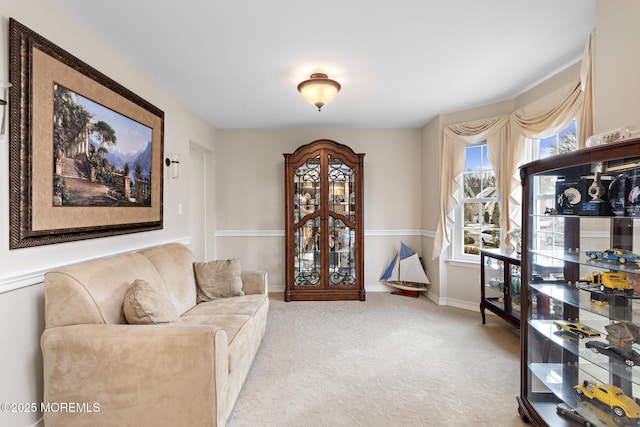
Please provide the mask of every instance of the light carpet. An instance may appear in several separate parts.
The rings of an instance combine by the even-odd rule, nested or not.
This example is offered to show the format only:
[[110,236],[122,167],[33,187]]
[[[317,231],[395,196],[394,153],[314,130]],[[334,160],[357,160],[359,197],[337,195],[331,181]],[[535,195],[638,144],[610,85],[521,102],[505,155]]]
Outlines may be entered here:
[[284,302],[281,294],[271,294],[267,329],[263,342],[228,422],[227,427],[261,426],[526,426],[517,413],[516,396],[519,390],[519,338],[517,330],[499,318],[488,314],[486,325],[482,325],[480,313],[437,305],[425,297],[413,298],[382,293],[367,293],[366,301],[310,302]]

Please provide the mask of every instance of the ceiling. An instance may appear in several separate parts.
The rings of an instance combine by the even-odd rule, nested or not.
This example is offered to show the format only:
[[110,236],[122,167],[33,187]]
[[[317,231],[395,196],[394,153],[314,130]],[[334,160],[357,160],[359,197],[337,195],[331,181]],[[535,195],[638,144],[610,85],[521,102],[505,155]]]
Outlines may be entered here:
[[[330,0],[311,2],[296,0],[187,0],[180,1],[128,0],[91,1],[81,0],[53,0],[56,4],[161,86],[216,128],[420,128],[435,116],[513,98],[539,82],[579,60],[589,33],[595,26],[595,0]],[[342,84],[341,92],[319,112],[297,92],[296,86],[313,72],[324,72]]]

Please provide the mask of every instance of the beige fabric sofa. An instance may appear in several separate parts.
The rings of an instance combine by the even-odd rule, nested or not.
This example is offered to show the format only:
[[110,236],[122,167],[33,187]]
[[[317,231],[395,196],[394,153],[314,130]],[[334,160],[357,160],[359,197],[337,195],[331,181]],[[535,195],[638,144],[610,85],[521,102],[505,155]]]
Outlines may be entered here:
[[[44,402],[54,409],[43,414],[46,426],[224,426],[233,407],[265,333],[268,305],[266,272],[242,272],[244,296],[220,299],[197,304],[197,291],[193,267],[194,255],[185,245],[169,244],[137,252],[76,264],[47,273],[45,277],[45,330],[41,338],[44,370]],[[154,284],[170,299],[180,315],[180,322],[160,325],[127,325],[123,312],[123,299],[130,285],[137,278]]]

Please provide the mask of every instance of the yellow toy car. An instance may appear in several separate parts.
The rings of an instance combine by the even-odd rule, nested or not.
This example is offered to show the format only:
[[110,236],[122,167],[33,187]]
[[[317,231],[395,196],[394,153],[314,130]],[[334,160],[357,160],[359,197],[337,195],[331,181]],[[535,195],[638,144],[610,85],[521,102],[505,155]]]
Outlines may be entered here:
[[554,321],[553,324],[556,325],[557,329],[564,332],[574,335],[576,335],[580,338],[591,337],[596,337],[600,336],[600,333],[581,323],[577,322],[558,321]]
[[626,274],[617,272],[594,272],[588,280],[595,285],[599,285],[600,291],[609,293],[617,291],[623,292],[628,295],[634,295],[634,289],[627,279]]
[[583,384],[573,386],[576,393],[576,398],[580,400],[587,398],[606,407],[610,410],[617,416],[622,417],[626,417],[630,419],[640,419],[640,406],[630,397],[626,395],[619,387],[608,384],[601,384],[599,385],[592,381],[585,380]]

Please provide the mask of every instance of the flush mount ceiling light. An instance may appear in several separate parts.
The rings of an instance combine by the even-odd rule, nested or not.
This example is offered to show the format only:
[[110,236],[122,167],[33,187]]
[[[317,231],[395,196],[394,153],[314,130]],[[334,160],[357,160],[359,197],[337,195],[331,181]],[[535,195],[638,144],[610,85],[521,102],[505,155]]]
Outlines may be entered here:
[[319,112],[323,106],[331,101],[340,90],[342,86],[336,81],[328,78],[327,74],[321,73],[312,73],[309,79],[302,82],[297,86],[298,91],[302,94],[307,101],[315,105],[318,109]]

